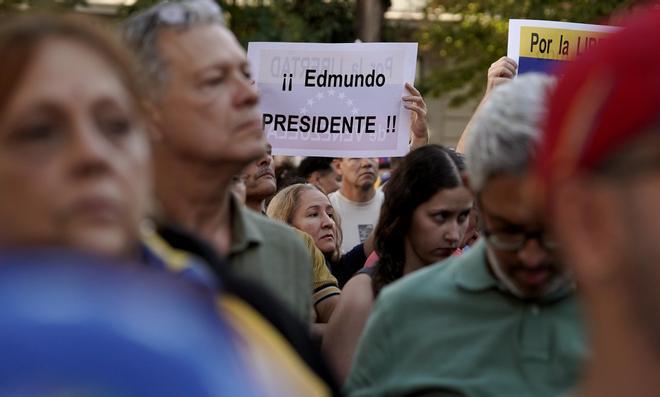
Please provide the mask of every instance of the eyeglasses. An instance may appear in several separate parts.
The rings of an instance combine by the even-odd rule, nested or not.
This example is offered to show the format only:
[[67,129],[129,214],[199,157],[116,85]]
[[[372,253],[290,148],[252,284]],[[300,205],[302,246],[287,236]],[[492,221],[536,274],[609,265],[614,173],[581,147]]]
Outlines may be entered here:
[[141,17],[148,18],[152,24],[162,24],[170,26],[183,26],[195,22],[210,20],[216,20],[224,24],[224,19],[222,14],[222,10],[218,4],[211,0],[184,0],[180,1],[172,0],[167,0],[146,11]]
[[525,231],[527,232],[494,231],[484,230],[483,234],[488,243],[495,249],[505,251],[519,251],[526,245],[528,241],[534,239],[545,249],[549,251],[553,251],[557,248],[557,244],[555,242],[544,230]]

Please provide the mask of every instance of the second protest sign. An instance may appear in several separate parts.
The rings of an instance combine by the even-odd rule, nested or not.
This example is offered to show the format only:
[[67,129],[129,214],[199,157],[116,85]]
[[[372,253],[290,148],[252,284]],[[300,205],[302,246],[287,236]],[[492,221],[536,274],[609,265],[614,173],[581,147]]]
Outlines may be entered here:
[[551,73],[560,65],[573,59],[599,43],[607,34],[618,28],[611,26],[549,21],[511,19],[509,23],[508,48],[508,56],[516,61],[519,65],[518,74],[533,72]]

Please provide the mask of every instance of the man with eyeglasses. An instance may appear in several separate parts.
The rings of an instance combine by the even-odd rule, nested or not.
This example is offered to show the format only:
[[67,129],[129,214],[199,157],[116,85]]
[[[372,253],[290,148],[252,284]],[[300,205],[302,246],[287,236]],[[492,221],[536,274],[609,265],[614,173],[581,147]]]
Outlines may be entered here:
[[[266,141],[263,133],[256,89],[251,79],[246,54],[231,31],[225,25],[220,7],[211,0],[173,0],[162,2],[129,18],[122,27],[123,38],[138,56],[145,83],[150,93],[149,103],[152,113],[152,146],[158,221],[175,224],[196,234],[212,247],[159,229],[160,236],[179,250],[190,251],[204,258],[221,278],[220,306],[238,332],[244,353],[254,365],[255,377],[275,386],[272,395],[303,396],[325,396],[331,392],[332,381],[316,350],[311,350],[308,335],[312,301],[312,259],[303,242],[291,228],[269,220],[244,208],[230,191],[234,178],[251,162],[266,154]],[[232,287],[224,275],[241,275],[253,283],[242,282],[243,288]],[[227,262],[217,259],[216,251],[226,256]]]
[[553,84],[552,78],[540,75],[526,75],[497,87],[475,117],[466,155],[470,185],[479,201],[484,237],[466,253],[421,270],[392,284],[381,292],[363,335],[347,386],[348,396],[431,395],[494,397],[512,396],[556,397],[570,389],[576,382],[580,361],[585,353],[583,332],[570,276],[557,259],[555,242],[525,196],[525,175],[530,165],[534,147],[540,136],[540,119],[546,111],[545,95]]
[[558,240],[579,284],[589,324],[592,355],[575,396],[586,397],[660,397],[660,254],[660,51],[660,9],[643,11],[624,24],[624,28],[580,59],[566,68],[551,101],[546,127],[537,162],[536,183],[541,206],[557,231]]

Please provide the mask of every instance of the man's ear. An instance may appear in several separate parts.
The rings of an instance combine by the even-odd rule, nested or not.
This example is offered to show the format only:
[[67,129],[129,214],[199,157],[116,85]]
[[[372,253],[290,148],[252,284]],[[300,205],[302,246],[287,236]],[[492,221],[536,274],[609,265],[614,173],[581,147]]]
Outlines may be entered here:
[[342,176],[341,168],[341,164],[342,160],[338,158],[336,158],[332,160],[331,164],[335,171],[338,175]]
[[585,281],[585,285],[591,285],[615,282],[620,276],[620,261],[626,236],[620,223],[622,215],[619,198],[613,188],[602,182],[584,178],[577,179],[563,183],[558,189],[553,207],[552,219],[555,237],[557,238],[569,264],[575,272],[579,280]]

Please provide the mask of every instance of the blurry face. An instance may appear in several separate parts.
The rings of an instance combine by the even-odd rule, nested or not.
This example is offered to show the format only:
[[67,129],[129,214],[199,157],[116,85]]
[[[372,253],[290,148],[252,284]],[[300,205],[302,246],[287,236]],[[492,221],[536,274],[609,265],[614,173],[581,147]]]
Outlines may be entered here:
[[[626,149],[627,157],[623,166],[625,176],[616,176],[604,182],[605,187],[598,192],[611,206],[601,208],[596,216],[603,220],[606,233],[600,233],[598,244],[616,247],[616,251],[600,258],[599,262],[613,269],[612,275],[626,282],[626,288],[631,295],[634,308],[639,310],[638,317],[653,333],[657,348],[660,349],[660,315],[657,309],[660,304],[660,230],[660,135],[651,132],[651,136],[645,137]],[[602,284],[600,294],[608,294],[608,287]],[[594,257],[594,253],[584,251],[583,255]],[[595,194],[590,189],[585,194]],[[589,270],[583,268],[581,274]],[[586,202],[597,200],[593,198]],[[578,250],[582,247],[573,247]]]
[[327,194],[337,191],[340,187],[340,178],[333,168],[332,170],[322,173],[317,171],[318,175],[316,178],[315,185],[321,189]]
[[443,259],[449,256],[458,248],[468,226],[469,216],[473,204],[471,194],[465,186],[452,189],[444,189],[437,192],[428,200],[416,208],[413,213],[411,225],[405,241],[406,253],[406,263],[418,266],[425,266]]
[[264,156],[248,165],[243,173],[245,182],[246,195],[247,199],[263,200],[272,196],[276,193],[277,189],[273,159],[271,153],[271,148],[268,144],[267,152]]
[[[582,173],[556,186],[552,220],[568,263],[573,269],[588,307],[595,303],[599,305],[599,312],[620,315],[621,310],[640,330],[649,331],[648,335],[655,344],[656,352],[660,352],[660,314],[657,309],[660,304],[660,202],[660,135],[651,133],[628,146],[622,145],[617,148],[625,158],[608,159],[605,164],[615,170],[605,171],[606,176]],[[611,305],[611,300],[622,304]]]
[[633,284],[630,289],[636,296],[636,303],[642,312],[640,317],[650,322],[657,344],[658,349],[660,349],[660,315],[657,309],[660,304],[660,244],[660,168],[653,174],[637,182],[626,191],[627,200],[623,202],[621,214],[625,217],[620,224],[628,237],[625,252],[630,261],[620,263],[632,274]]
[[159,38],[159,50],[167,65],[167,74],[166,90],[158,104],[158,118],[156,125],[162,137],[162,143],[181,156],[197,161],[235,163],[242,167],[264,155],[266,142],[262,130],[256,89],[250,78],[246,54],[230,31],[216,24],[194,26],[183,32],[172,29],[161,31]]
[[365,191],[373,189],[378,175],[378,158],[343,158],[338,163],[338,168],[337,169],[342,178],[342,184],[349,185],[354,188]]
[[524,177],[510,176],[495,176],[488,181],[480,196],[480,213],[483,219],[485,230],[500,235],[503,241],[510,241],[512,236],[518,236],[525,233],[534,233],[536,237],[527,239],[520,249],[510,250],[499,249],[488,243],[489,265],[498,278],[516,295],[527,298],[538,298],[550,292],[565,282],[566,278],[565,270],[557,261],[555,250],[547,250],[539,240],[538,235],[548,235],[529,202],[525,198],[523,189],[524,185]]
[[309,234],[314,240],[317,246],[324,254],[329,255],[333,254],[336,248],[336,225],[334,219],[334,210],[326,195],[315,189],[302,191],[298,200],[298,205],[294,213],[292,221],[293,226]]
[[23,79],[0,118],[0,240],[5,245],[63,245],[115,255],[128,254],[138,240],[138,224],[146,209],[150,183],[148,142],[131,98],[111,67],[88,47],[66,39],[49,39],[40,46]]

